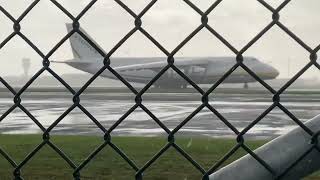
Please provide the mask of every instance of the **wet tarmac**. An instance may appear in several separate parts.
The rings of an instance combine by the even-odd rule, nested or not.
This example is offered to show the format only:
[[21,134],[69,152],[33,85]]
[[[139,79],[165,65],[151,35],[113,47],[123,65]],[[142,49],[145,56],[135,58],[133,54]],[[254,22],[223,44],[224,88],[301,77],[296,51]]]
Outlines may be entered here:
[[[252,122],[272,104],[272,96],[264,93],[231,94],[218,93],[210,98],[210,104],[224,117],[234,126],[240,131]],[[173,93],[154,93],[146,95],[143,104],[163,123],[171,130],[173,129],[201,105],[201,97],[193,93],[181,93],[177,94]],[[102,95],[98,93],[92,93],[90,94],[81,96],[81,104],[107,129],[117,122],[121,116],[129,110],[135,104],[132,94],[124,93],[114,93]],[[58,96],[44,95],[37,98],[26,96],[22,98],[22,105],[46,128],[50,126],[55,120],[73,104],[72,100],[72,96]],[[176,136],[199,136],[222,137],[236,137],[235,133],[228,128],[223,122],[208,109],[204,108],[177,132]],[[137,108],[112,131],[112,135],[151,136],[166,135],[166,133],[152,118],[141,109]],[[280,109],[277,106],[245,135],[249,138],[273,138],[289,131],[297,126],[295,122]],[[320,94],[304,93],[293,93],[282,95],[281,102],[286,108],[300,120],[304,122],[320,113]],[[57,134],[88,135],[103,135],[103,131],[96,126],[79,108],[76,108],[62,120],[50,133]],[[42,133],[39,127],[23,112],[17,108],[4,119],[0,123],[0,133],[13,134],[27,134]],[[13,104],[12,97],[0,96],[0,114],[5,113]]]

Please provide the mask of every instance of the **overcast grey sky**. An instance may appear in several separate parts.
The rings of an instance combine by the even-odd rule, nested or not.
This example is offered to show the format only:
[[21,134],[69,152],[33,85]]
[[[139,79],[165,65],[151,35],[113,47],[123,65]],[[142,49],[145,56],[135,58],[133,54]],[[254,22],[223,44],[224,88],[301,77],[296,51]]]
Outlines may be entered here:
[[[209,24],[239,50],[264,27],[271,21],[271,13],[255,0],[225,0],[209,15]],[[200,16],[181,0],[159,0],[143,18],[143,27],[152,35],[166,48],[171,51],[189,34],[200,24]],[[107,51],[111,49],[128,31],[134,27],[133,18],[113,0],[99,0],[80,21],[82,27]],[[264,62],[270,63],[280,71],[280,77],[288,77],[288,61],[290,61],[291,70],[289,76],[292,76],[308,62],[309,54],[279,28],[275,26],[244,54],[248,56],[254,56]],[[47,53],[66,33],[65,23],[72,21],[48,0],[41,0],[21,23],[21,30],[42,52]],[[294,0],[281,11],[281,22],[294,32],[312,48],[320,44],[320,21],[319,0]],[[16,73],[22,74],[21,59],[26,56],[32,60],[32,72],[41,67],[41,59],[18,35],[0,50],[1,65],[0,70],[0,76],[12,75]],[[205,29],[198,33],[176,56],[230,56],[234,54]],[[113,56],[164,56],[148,39],[138,32],[130,38]],[[0,0],[0,5],[7,9],[14,17],[18,17],[32,0]],[[60,0],[61,4],[76,16],[90,0]],[[12,23],[0,12],[0,41],[6,38],[12,31]],[[63,60],[72,58],[68,40],[49,60]],[[122,0],[137,13],[150,1],[144,0]],[[82,72],[61,64],[51,66],[58,74],[69,73],[80,73]],[[211,4],[213,0],[193,0],[203,11]],[[304,77],[317,77],[320,73],[316,68],[312,68]],[[268,0],[274,7],[283,1],[277,0]]]

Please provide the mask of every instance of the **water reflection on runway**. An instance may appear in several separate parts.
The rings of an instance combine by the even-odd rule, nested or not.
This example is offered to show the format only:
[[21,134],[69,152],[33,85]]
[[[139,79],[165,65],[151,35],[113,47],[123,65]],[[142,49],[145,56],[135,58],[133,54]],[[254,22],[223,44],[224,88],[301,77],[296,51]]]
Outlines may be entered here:
[[[273,104],[270,98],[258,96],[244,95],[240,96],[234,96],[222,97],[210,100],[210,104],[227,120],[240,131],[257,118],[268,108]],[[201,101],[157,101],[147,100],[142,102],[157,118],[171,130],[173,129],[201,105]],[[196,136],[200,135],[204,136],[221,137],[235,137],[235,133],[227,126],[211,111],[205,107],[184,126],[179,131],[176,135]],[[81,105],[87,109],[107,130],[114,124],[135,104],[134,101],[120,100],[111,100],[95,98],[85,98],[81,100]],[[73,104],[71,100],[67,98],[42,98],[36,99],[32,98],[24,98],[22,103],[41,124],[46,128],[48,127]],[[116,135],[149,136],[163,135],[167,133],[147,114],[142,109],[138,108],[123,120],[117,128],[111,132]],[[248,132],[246,136],[254,138],[261,138],[274,137],[285,133],[298,126],[283,111],[276,107]],[[73,110],[51,131],[56,134],[102,135],[103,131],[96,126],[78,107]],[[0,133],[42,133],[39,127],[28,117],[21,110],[17,108],[4,119],[0,124]],[[311,97],[312,101],[305,100],[305,98],[298,96],[292,96],[291,100],[286,102],[282,102],[283,106],[287,107],[289,111],[295,115],[303,122],[319,114],[320,110],[320,102],[315,97]],[[12,99],[6,98],[0,98],[0,113],[2,114],[10,108],[13,104]]]

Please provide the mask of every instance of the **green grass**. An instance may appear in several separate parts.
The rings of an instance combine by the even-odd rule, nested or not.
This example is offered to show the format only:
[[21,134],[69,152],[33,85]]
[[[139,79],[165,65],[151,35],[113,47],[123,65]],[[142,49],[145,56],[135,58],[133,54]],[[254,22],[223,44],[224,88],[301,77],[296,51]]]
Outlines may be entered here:
[[[66,180],[72,179],[72,175],[73,169],[53,150],[47,144],[22,168],[22,177],[27,180],[57,179]],[[81,179],[100,180],[121,180],[134,179],[135,171],[116,153],[108,145],[81,171]],[[175,149],[171,148],[162,155],[159,159],[146,170],[144,174],[144,180],[192,180],[201,179],[201,173],[189,163]],[[176,139],[176,143],[195,159],[203,168],[208,169],[233,147],[237,143],[233,140],[229,139],[197,138],[189,138],[185,137]],[[112,142],[121,149],[135,162],[138,167],[142,167],[146,162],[166,144],[166,137],[113,137]],[[101,137],[89,136],[53,136],[50,140],[78,165],[95,149],[103,142]],[[0,147],[4,150],[19,164],[42,140],[41,135],[0,135]],[[0,155],[0,180],[12,179],[12,173],[13,169],[7,161]],[[247,141],[247,145],[254,149],[264,144],[267,141]],[[246,154],[242,151],[239,151],[226,162],[229,163]],[[318,179],[317,174],[307,179]]]

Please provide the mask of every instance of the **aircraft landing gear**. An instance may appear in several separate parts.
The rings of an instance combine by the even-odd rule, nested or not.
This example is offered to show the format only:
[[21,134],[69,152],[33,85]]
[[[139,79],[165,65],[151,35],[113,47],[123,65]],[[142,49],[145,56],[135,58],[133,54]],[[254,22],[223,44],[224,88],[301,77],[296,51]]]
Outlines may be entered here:
[[154,85],[154,88],[159,89],[161,88],[160,85]]
[[186,89],[187,88],[187,84],[183,84],[181,87],[183,88],[181,89]]
[[243,88],[246,89],[248,89],[249,88],[248,83],[244,83],[244,84]]
[[162,85],[158,84],[154,84],[153,88],[154,87],[156,89],[162,89],[160,88],[165,89],[187,89],[187,84],[160,84]]

